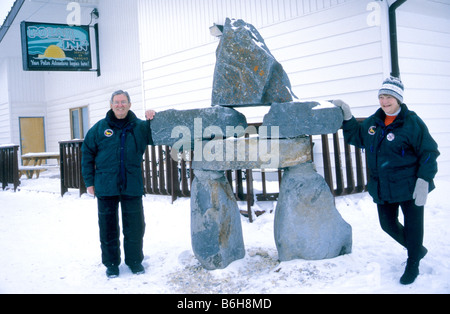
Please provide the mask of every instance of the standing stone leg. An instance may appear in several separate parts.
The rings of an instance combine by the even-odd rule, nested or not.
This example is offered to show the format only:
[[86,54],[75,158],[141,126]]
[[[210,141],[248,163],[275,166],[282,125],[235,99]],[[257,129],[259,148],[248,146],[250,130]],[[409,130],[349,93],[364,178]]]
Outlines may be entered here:
[[229,184],[226,179],[223,171],[210,171],[196,170],[191,190],[191,236],[193,250],[196,257],[205,269],[211,270],[226,268],[231,262],[245,257],[245,251],[242,232],[241,220],[236,200]]
[[294,259],[319,260],[336,257],[340,255],[350,253],[352,245],[352,233],[351,226],[345,222],[335,207],[333,195],[325,181],[313,168],[313,163],[305,163],[285,170],[281,183],[280,192],[275,214],[274,229],[275,240],[280,261],[286,261]]

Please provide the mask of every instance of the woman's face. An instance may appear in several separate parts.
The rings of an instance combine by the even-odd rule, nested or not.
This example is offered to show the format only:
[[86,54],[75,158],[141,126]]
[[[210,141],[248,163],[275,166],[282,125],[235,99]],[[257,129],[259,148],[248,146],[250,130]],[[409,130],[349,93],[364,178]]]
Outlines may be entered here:
[[390,115],[394,114],[399,110],[400,106],[396,98],[390,95],[385,95],[383,94],[379,96],[379,102],[382,109],[386,114],[390,114]]

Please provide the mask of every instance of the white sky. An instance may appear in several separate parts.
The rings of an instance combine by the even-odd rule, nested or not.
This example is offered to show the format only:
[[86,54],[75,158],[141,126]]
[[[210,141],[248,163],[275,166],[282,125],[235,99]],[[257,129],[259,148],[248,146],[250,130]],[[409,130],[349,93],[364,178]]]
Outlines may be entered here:
[[11,9],[15,1],[16,0],[0,0],[0,25],[2,25],[8,13]]

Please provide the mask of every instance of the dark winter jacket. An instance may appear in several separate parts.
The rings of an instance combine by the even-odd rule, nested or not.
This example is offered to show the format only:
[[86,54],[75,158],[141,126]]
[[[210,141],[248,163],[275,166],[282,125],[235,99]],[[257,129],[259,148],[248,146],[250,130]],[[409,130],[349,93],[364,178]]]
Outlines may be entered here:
[[148,145],[152,143],[150,129],[150,122],[138,119],[134,113],[130,110],[126,119],[120,120],[116,119],[112,109],[107,114],[105,118],[96,123],[88,132],[82,146],[82,174],[87,187],[91,186],[95,186],[95,192],[97,196],[115,196],[119,195],[136,196],[142,196],[144,192],[141,166],[142,168],[143,155]]
[[393,203],[411,200],[417,178],[421,178],[429,182],[430,191],[434,189],[433,180],[437,171],[437,164],[436,159],[440,155],[437,144],[431,136],[425,124],[416,113],[408,109],[406,105],[402,103],[401,111],[392,124],[385,126],[385,113],[381,108],[373,115],[366,119],[363,123],[359,124],[354,117],[343,124],[344,136],[347,142],[365,150],[367,157],[370,176],[368,184],[368,190],[376,203]]

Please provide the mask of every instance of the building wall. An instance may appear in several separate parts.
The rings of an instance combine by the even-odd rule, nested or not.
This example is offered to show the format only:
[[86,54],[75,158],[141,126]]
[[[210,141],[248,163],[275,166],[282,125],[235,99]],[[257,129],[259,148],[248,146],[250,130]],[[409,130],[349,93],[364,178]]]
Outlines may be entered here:
[[[213,23],[223,24],[226,17],[243,19],[257,28],[265,40],[268,47],[289,75],[294,92],[301,100],[325,100],[341,98],[349,103],[355,116],[362,117],[372,114],[379,107],[377,93],[382,81],[391,73],[390,62],[388,16],[388,7],[393,1],[348,0],[344,1],[270,1],[242,1],[220,0],[208,1],[208,5],[201,5],[199,0],[165,1],[151,1],[139,0],[139,12],[144,106],[158,110],[210,107],[216,48],[219,40],[209,35],[209,28]],[[406,86],[405,101],[423,117],[439,144],[442,154],[439,160],[441,177],[450,175],[448,140],[444,140],[449,135],[448,116],[450,84],[448,84],[449,31],[448,6],[445,2],[409,0],[397,10],[399,31],[400,65],[403,79]],[[267,108],[240,110],[246,115],[249,122],[261,122]],[[321,148],[320,142],[313,149],[320,154]],[[430,101],[434,110],[427,111]],[[316,160],[320,170],[321,160]]]
[[141,68],[139,46],[139,35],[137,19],[137,0],[113,0],[103,1],[93,0],[73,1],[81,4],[81,24],[86,25],[91,22],[90,12],[97,7],[100,14],[99,25],[101,74],[99,78],[96,72],[28,72],[22,70],[22,53],[20,27],[22,21],[30,21],[66,24],[71,11],[66,6],[71,2],[66,0],[31,0],[25,2],[0,45],[0,79],[2,83],[0,89],[2,96],[0,96],[0,143],[20,143],[19,117],[45,117],[45,139],[47,151],[59,151],[58,142],[71,139],[70,130],[70,109],[85,106],[89,107],[89,121],[91,126],[104,117],[109,108],[110,95],[119,88],[130,92],[133,104],[133,109],[140,117],[144,117],[141,93]]
[[[70,139],[69,109],[88,105],[91,126],[104,116],[109,107],[108,101],[112,92],[118,89],[128,90],[132,97],[133,109],[141,118],[145,107],[159,110],[210,107],[215,60],[215,53],[219,40],[208,33],[212,23],[223,24],[226,17],[243,19],[252,24],[259,30],[269,48],[288,74],[295,94],[302,100],[343,99],[351,105],[354,115],[359,117],[368,116],[378,108],[377,91],[382,81],[390,72],[387,19],[388,4],[394,1],[346,0],[126,0],[110,0],[106,1],[82,0],[82,24],[89,24],[89,12],[95,7],[99,8],[100,48],[102,74],[79,72],[25,72],[21,70],[21,49],[18,43],[14,55],[0,60],[0,81],[9,83],[0,85],[0,143],[19,143],[18,116],[45,116],[47,151],[57,151],[59,141]],[[439,159],[440,175],[450,176],[450,149],[447,138],[450,134],[450,127],[447,122],[450,117],[450,5],[440,0],[409,0],[397,10],[400,60],[400,68],[406,88],[405,102],[423,118],[438,142],[442,154]],[[22,20],[66,23],[68,1],[61,0],[48,3],[41,1],[27,1],[2,45],[11,37],[21,38],[16,29]],[[260,122],[269,108],[243,109],[249,122]],[[315,151],[320,152],[320,145],[315,145]]]
[[438,143],[441,154],[438,160],[439,164],[439,176],[450,176],[450,143],[448,139],[450,135],[450,20],[450,1],[427,1],[409,0],[399,8],[397,17],[400,65],[400,69],[405,87],[405,103],[424,120],[433,136]]
[[[97,121],[105,117],[106,113],[109,109],[109,100],[112,93],[118,89],[128,90],[132,99],[132,109],[140,118],[144,117],[141,93],[141,68],[139,50],[139,36],[137,20],[137,0],[131,0],[124,1],[118,0],[109,0],[107,1],[98,1],[97,7],[100,15],[99,24],[100,56],[101,76],[97,77],[96,72],[48,72],[44,74],[47,111],[46,115],[47,121],[47,134],[48,150],[57,150],[59,141],[71,139],[70,130],[70,109],[88,106],[90,126],[94,125]],[[65,16],[62,12],[60,16]]]
[[[348,81],[341,81],[340,85],[336,83],[338,79],[342,79],[342,71],[346,71],[346,76],[350,77],[349,69],[353,66],[351,54],[363,54],[368,51],[369,55],[361,57],[355,68],[360,70],[364,66],[368,65],[372,74],[374,68],[381,67],[381,55],[380,32],[378,28],[367,30],[367,1],[250,1],[208,1],[208,6],[202,6],[199,1],[192,0],[139,2],[143,88],[145,107],[160,110],[172,108],[184,109],[210,107],[215,60],[215,53],[219,40],[209,35],[209,28],[213,23],[223,24],[226,17],[241,18],[257,27],[271,51],[284,67],[290,77],[294,92],[302,99],[324,97],[322,92],[324,81],[335,83],[333,94],[342,86],[349,86]],[[261,122],[267,107],[258,110],[240,109],[250,122]],[[358,77],[350,78],[363,84],[359,76],[367,75],[358,73]],[[338,44],[347,40],[352,41],[347,47]],[[177,22],[167,27],[167,22],[170,18]],[[378,83],[381,79],[381,74],[376,78]],[[370,49],[376,47],[375,53]],[[371,80],[364,76],[363,80]]]
[[3,82],[0,85],[0,144],[12,144],[11,133],[11,128],[9,98],[8,90],[7,71],[7,62],[6,58],[2,58],[4,59],[0,59],[0,82]]
[[46,110],[44,82],[42,73],[38,72],[26,72],[22,71],[22,59],[19,57],[12,57],[7,59],[7,64],[8,100],[10,127],[11,141],[16,144],[20,144],[20,132],[19,117],[45,117]]
[[[315,1],[278,1],[248,2],[256,5],[255,10],[244,10],[245,6],[235,6],[230,15],[225,9],[220,17],[210,12],[221,11],[221,1],[213,1],[217,7],[201,16],[204,23],[192,24],[172,37],[164,33],[165,29],[158,29],[158,36],[162,38],[169,38],[174,50],[170,53],[160,46],[163,42],[158,42],[158,37],[152,38],[153,50],[144,46],[141,54],[149,59],[143,59],[143,94],[146,107],[159,110],[210,107],[215,60],[215,53],[219,40],[209,35],[209,28],[213,23],[223,24],[226,17],[241,18],[257,27],[272,53],[283,66],[289,76],[294,93],[302,100],[345,99],[352,107],[356,115],[360,116],[367,106],[371,106],[371,112],[378,106],[376,93],[383,78],[389,71],[386,61],[387,48],[384,43],[387,36],[386,20],[387,16],[380,11],[380,26],[370,26],[367,21],[371,11],[366,7],[371,1],[325,1],[312,9],[310,3],[319,3]],[[269,107],[237,109],[245,114],[249,122],[261,122]],[[318,171],[323,174],[320,137],[316,135],[314,144],[315,161]],[[189,48],[185,42],[176,40],[187,33],[191,35],[206,33],[207,37],[198,35],[204,40],[190,38],[193,43]],[[161,25],[163,21],[156,16],[163,16],[161,6],[154,6],[153,13],[154,19],[145,20]],[[146,10],[150,3],[141,0],[141,20]],[[279,5],[274,14],[267,14],[268,2],[271,7]],[[286,9],[295,4],[297,8],[309,7],[307,11]],[[193,6],[195,1],[189,1]]]
[[142,42],[141,55],[143,60],[151,60],[195,47],[210,43],[217,42],[209,33],[209,28],[213,23],[223,24],[226,17],[243,19],[259,28],[298,17],[329,9],[352,0],[238,0],[154,0],[150,1],[139,0],[139,10],[140,30]]

